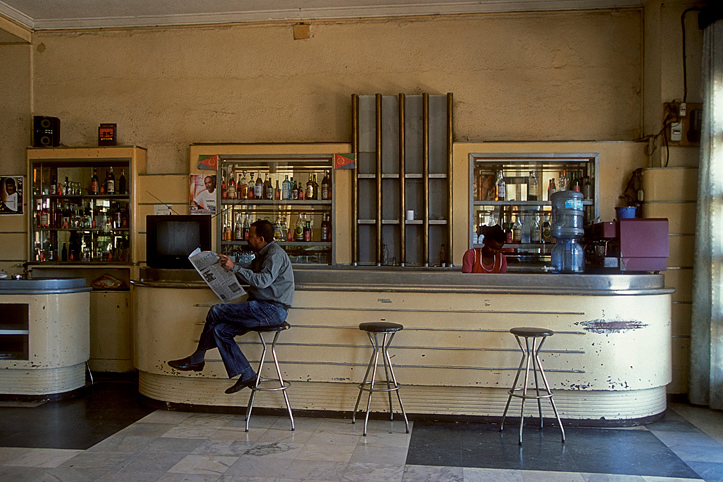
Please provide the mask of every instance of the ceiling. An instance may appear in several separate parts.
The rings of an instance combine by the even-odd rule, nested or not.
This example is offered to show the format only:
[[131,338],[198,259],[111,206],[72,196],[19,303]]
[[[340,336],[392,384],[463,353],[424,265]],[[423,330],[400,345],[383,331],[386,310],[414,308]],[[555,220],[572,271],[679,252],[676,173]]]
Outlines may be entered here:
[[31,31],[48,30],[210,24],[245,22],[278,21],[300,21],[321,19],[479,13],[639,7],[644,0],[402,0],[151,0],[0,0],[0,20],[7,19]]

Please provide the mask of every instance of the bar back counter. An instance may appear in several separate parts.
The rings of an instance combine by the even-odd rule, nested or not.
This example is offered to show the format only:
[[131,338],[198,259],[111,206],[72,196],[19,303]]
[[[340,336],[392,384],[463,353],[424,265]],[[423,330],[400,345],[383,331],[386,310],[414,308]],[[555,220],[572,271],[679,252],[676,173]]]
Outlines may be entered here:
[[[288,320],[293,327],[282,335],[278,348],[283,376],[293,384],[288,392],[294,411],[325,411],[351,413],[370,355],[367,337],[357,326],[368,321],[386,321],[404,324],[404,330],[394,339],[393,362],[407,413],[413,415],[500,418],[520,360],[520,351],[509,329],[518,326],[538,326],[556,331],[545,343],[541,356],[562,419],[617,425],[641,423],[659,417],[666,409],[666,386],[671,380],[671,289],[666,289],[661,274],[465,274],[451,270],[336,268],[320,269],[295,269],[296,292]],[[143,269],[139,280],[133,281],[136,361],[141,395],[170,407],[245,407],[248,397],[245,393],[226,395],[223,390],[231,385],[216,350],[208,352],[204,372],[177,372],[166,363],[194,352],[208,308],[219,300],[194,271]],[[251,334],[236,338],[253,365],[262,350]],[[281,394],[262,394],[254,406],[285,409]],[[385,397],[377,398],[372,411],[385,411]]]

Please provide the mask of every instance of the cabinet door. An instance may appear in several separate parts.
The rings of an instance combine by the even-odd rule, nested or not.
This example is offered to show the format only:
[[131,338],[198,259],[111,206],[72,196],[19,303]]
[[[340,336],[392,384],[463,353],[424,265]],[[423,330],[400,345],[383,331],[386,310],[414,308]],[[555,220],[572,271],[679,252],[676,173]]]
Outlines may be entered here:
[[583,206],[586,225],[597,217],[597,177],[598,155],[589,153],[571,154],[543,154],[511,154],[471,154],[470,159],[470,247],[483,247],[483,237],[480,232],[482,227],[499,224],[508,235],[503,250],[508,259],[508,267],[514,269],[515,265],[541,268],[550,262],[550,254],[555,242],[551,235],[552,213],[550,194],[558,190],[578,190],[584,195]]
[[257,156],[238,156],[221,159],[218,176],[222,180],[219,194],[222,210],[217,222],[217,229],[220,246],[219,252],[235,256],[238,262],[246,264],[252,260],[254,255],[247,242],[250,225],[257,220],[265,219],[274,225],[274,238],[288,253],[292,263],[317,264],[327,265],[334,263],[333,235],[333,211],[332,188],[333,182],[332,155],[316,156],[269,156],[261,158]]
[[134,208],[131,202],[131,163],[129,158],[109,159],[60,158],[52,159],[35,159],[30,155],[31,180],[30,184],[32,217],[30,215],[30,263],[73,263],[130,264],[132,260],[132,212]]

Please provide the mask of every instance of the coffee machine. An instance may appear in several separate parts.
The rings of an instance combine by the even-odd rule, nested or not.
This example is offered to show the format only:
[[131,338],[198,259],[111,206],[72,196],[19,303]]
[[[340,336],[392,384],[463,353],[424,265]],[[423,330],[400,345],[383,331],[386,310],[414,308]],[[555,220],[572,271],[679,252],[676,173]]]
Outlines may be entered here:
[[669,253],[668,230],[668,220],[661,218],[634,218],[592,224],[585,229],[585,256],[586,272],[657,272],[666,270],[666,263]]

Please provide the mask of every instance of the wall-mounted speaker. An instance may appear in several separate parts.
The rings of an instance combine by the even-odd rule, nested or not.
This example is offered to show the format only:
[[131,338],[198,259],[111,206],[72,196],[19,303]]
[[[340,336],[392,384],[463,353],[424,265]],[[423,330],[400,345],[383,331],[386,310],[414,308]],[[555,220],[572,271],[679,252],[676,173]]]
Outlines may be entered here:
[[33,145],[36,147],[56,147],[60,145],[60,119],[55,117],[41,116],[34,116],[34,126]]

